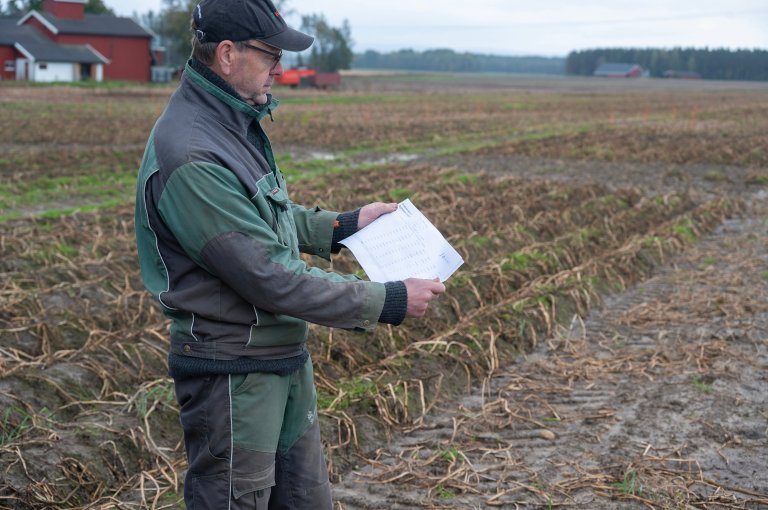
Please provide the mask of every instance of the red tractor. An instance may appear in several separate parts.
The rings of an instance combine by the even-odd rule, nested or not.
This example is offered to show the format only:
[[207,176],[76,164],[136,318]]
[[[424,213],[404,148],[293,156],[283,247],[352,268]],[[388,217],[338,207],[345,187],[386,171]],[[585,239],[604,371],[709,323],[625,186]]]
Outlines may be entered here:
[[276,77],[275,82],[281,85],[286,85],[295,88],[301,84],[302,78],[309,78],[315,76],[317,72],[313,69],[301,68],[293,68],[284,71],[282,75]]
[[290,86],[292,89],[307,84],[314,87],[324,89],[333,86],[338,86],[341,82],[341,75],[337,72],[318,72],[314,69],[300,68],[293,68],[284,71],[282,75],[278,76],[275,80],[277,84]]

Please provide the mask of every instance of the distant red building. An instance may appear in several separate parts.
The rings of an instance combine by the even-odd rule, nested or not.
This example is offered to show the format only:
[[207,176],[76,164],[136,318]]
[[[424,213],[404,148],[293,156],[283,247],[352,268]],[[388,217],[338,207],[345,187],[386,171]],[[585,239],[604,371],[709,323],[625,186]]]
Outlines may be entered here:
[[150,47],[152,35],[131,19],[106,15],[85,14],[86,0],[44,0],[42,12],[31,11],[18,19],[0,19],[0,60],[3,64],[0,78],[35,81],[77,81],[85,79],[104,80],[150,81],[153,56]]
[[640,66],[635,64],[613,63],[605,63],[598,66],[594,72],[594,76],[616,78],[637,78],[643,76],[643,70]]

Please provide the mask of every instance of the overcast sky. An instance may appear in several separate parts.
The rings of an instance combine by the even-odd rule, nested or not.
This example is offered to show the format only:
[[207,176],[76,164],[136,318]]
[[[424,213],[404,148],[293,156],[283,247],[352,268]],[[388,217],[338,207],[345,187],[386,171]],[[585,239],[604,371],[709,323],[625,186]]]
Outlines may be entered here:
[[[294,27],[300,23],[298,14],[323,13],[332,25],[339,26],[345,18],[350,22],[355,52],[369,50],[388,51],[406,48],[421,50],[439,48],[506,55],[530,55],[565,56],[570,50],[603,47],[687,47],[768,48],[768,0],[645,0],[595,0],[584,2],[568,0],[475,0],[471,2],[459,0],[360,1],[340,0],[288,0],[287,6],[296,13],[286,17]],[[162,0],[104,0],[120,16],[130,16],[135,12],[160,11]]]

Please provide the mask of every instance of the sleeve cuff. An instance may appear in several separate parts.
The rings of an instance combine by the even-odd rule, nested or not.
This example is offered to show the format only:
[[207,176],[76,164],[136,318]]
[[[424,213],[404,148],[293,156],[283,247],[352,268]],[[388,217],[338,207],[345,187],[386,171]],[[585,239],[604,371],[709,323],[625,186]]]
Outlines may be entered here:
[[399,281],[393,282],[385,282],[386,295],[384,305],[378,321],[382,323],[386,323],[395,325],[399,325],[405,318],[407,307],[407,291],[404,282]]
[[357,228],[360,211],[360,209],[356,209],[356,210],[339,214],[337,218],[338,225],[333,228],[331,251],[333,253],[339,253],[343,246],[338,242],[357,232]]

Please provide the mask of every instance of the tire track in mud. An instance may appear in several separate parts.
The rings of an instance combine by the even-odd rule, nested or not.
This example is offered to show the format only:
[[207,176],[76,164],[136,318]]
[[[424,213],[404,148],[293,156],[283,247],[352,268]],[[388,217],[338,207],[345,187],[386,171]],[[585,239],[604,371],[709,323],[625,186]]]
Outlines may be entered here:
[[481,508],[768,508],[768,233],[765,197],[757,195],[742,218],[730,220],[691,249],[662,266],[654,276],[629,291],[607,298],[602,308],[583,320],[578,317],[527,355],[497,373],[466,397],[431,413],[423,427],[395,438],[370,456],[333,488],[338,509]]

